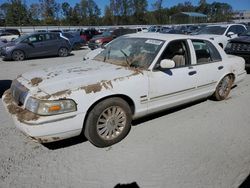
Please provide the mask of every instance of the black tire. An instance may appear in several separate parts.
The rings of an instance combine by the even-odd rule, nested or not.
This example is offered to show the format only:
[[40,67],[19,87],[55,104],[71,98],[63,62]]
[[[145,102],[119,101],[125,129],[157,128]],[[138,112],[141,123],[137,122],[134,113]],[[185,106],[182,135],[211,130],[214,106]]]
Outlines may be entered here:
[[67,57],[69,53],[68,49],[65,47],[61,47],[58,51],[58,56],[61,57]]
[[25,59],[25,55],[23,51],[19,50],[15,50],[12,52],[12,56],[11,56],[14,61],[23,61]]
[[84,132],[86,138],[94,145],[98,147],[107,147],[117,143],[127,136],[131,128],[132,113],[130,108],[128,104],[123,99],[116,97],[112,98],[106,99],[95,105],[93,109],[90,111],[86,120]]
[[228,75],[222,78],[222,79],[217,86],[215,91],[213,95],[213,98],[218,101],[219,101],[223,100],[227,98],[231,90],[231,88],[233,84],[233,77],[230,75]]

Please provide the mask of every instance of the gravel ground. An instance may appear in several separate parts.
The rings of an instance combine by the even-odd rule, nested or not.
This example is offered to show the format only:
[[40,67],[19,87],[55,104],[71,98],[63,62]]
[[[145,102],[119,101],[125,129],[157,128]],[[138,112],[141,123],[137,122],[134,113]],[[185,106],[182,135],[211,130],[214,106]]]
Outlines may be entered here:
[[[133,126],[128,136],[121,142],[111,147],[102,149],[95,147],[83,138],[75,138],[53,144],[43,145],[33,142],[19,131],[5,111],[1,102],[0,103],[0,188],[7,188],[45,188],[53,188],[57,187],[74,188],[84,187],[89,188],[111,188],[119,184],[128,184],[135,182],[140,188],[181,188],[185,187],[196,188],[223,188],[238,187],[250,173],[250,117],[249,113],[250,103],[250,74],[233,90],[228,100],[218,102],[210,100],[204,100],[172,110],[164,112],[133,122]],[[70,63],[82,60],[83,55],[87,53],[89,49],[85,49],[74,52],[72,56],[64,58],[52,57],[53,58],[34,59],[21,62],[5,62],[0,60],[0,92],[8,87],[12,79],[23,72],[34,69],[38,69],[50,66],[58,66],[63,63]]]

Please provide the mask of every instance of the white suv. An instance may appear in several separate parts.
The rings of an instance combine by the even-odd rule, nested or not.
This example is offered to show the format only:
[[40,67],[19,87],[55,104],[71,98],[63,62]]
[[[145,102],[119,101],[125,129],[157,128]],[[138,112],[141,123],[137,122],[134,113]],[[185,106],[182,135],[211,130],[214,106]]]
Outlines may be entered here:
[[223,49],[225,48],[228,42],[228,40],[236,37],[247,30],[245,26],[241,24],[227,24],[225,25],[209,25],[204,28],[200,31],[197,33],[202,37],[207,38],[213,40],[219,44]]

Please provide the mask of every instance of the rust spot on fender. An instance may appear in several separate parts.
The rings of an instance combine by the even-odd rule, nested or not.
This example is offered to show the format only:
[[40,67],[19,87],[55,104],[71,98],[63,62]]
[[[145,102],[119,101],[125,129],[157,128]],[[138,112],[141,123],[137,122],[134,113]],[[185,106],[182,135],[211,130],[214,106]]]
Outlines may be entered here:
[[91,84],[86,86],[81,87],[81,89],[85,90],[86,94],[99,92],[103,89],[101,88],[104,87],[106,89],[112,89],[113,87],[113,85],[111,81],[110,80],[108,81],[104,80],[95,84]]
[[11,95],[11,94],[10,90],[7,90],[4,94],[5,98],[4,96],[4,102],[6,103],[7,107],[8,110],[10,114],[15,115],[16,115],[17,119],[21,122],[27,121],[36,120],[40,117],[39,116],[29,111],[18,106],[14,104],[14,101]]
[[100,83],[95,83],[97,84],[93,84],[81,87],[81,88],[85,90],[86,94],[93,93],[91,92],[95,93],[101,91],[102,87]]
[[36,77],[30,80],[32,81],[30,82],[32,86],[36,86],[43,81],[42,78],[38,77]]

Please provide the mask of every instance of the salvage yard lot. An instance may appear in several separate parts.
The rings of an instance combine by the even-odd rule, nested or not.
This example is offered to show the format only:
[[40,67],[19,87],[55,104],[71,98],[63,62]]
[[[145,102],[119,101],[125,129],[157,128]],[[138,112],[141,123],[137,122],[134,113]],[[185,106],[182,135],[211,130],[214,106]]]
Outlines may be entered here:
[[[76,138],[48,145],[44,145],[33,142],[18,130],[3,108],[2,101],[0,104],[0,187],[33,187],[86,187],[91,188],[99,187],[110,188],[120,183],[125,184],[136,182],[141,188],[176,187],[238,187],[250,173],[250,117],[249,113],[250,105],[250,75],[248,74],[244,81],[239,84],[237,88],[233,89],[228,100],[218,102],[210,100],[205,100],[147,117],[134,122],[129,135],[119,143],[108,148],[101,149],[95,147],[83,138]],[[0,60],[0,94],[16,76],[26,71],[80,61],[89,49],[74,51],[71,56],[64,58],[55,57],[29,60],[18,62]]]

